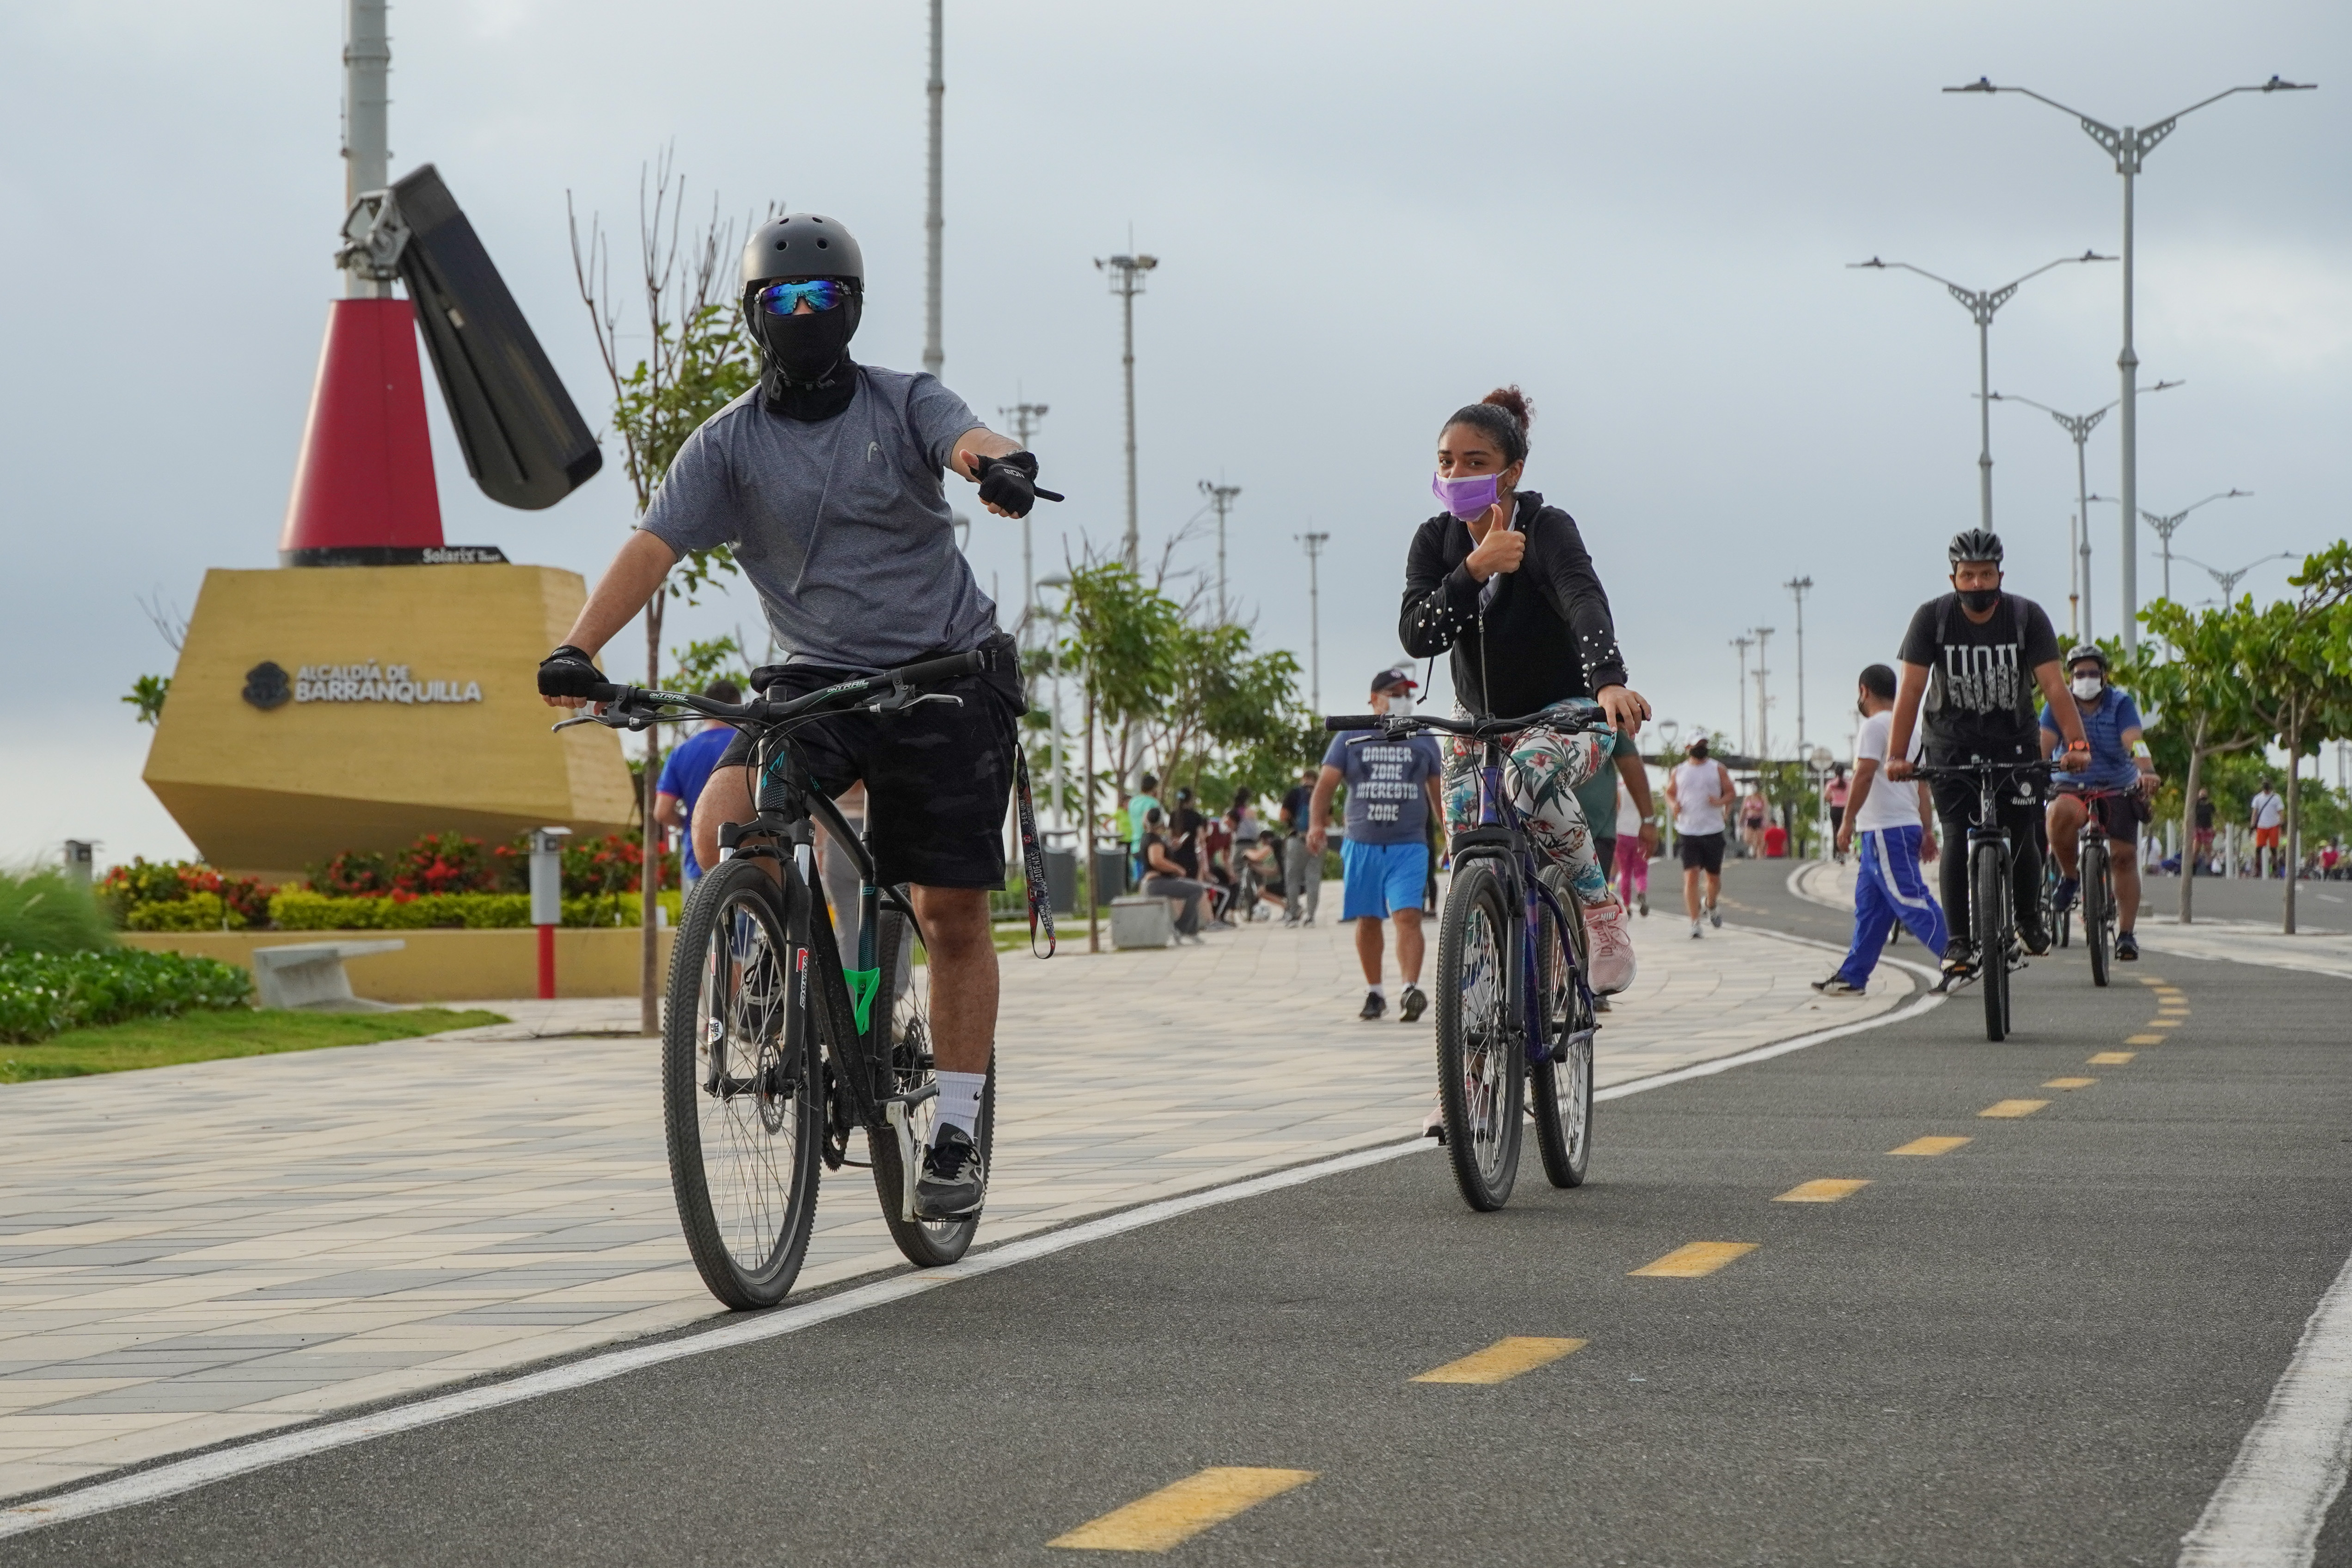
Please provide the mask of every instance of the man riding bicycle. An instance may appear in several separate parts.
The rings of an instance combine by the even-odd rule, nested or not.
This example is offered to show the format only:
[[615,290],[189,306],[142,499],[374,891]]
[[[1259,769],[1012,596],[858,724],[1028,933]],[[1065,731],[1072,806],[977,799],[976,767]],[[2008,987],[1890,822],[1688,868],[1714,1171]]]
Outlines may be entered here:
[[[2138,825],[2147,820],[2147,803],[2158,785],[2158,776],[2142,732],[2142,721],[2132,696],[2111,687],[2107,658],[2099,647],[2085,644],[2071,650],[2067,658],[2072,702],[2090,745],[2091,761],[2087,770],[2056,772],[2052,782],[2058,792],[2048,809],[2047,828],[2061,876],[2053,900],[2060,912],[2072,908],[2078,891],[2078,836],[2088,816],[2095,811],[2107,837],[2116,910],[2116,959],[2132,962],[2139,957],[2134,931],[2141,889],[2137,851]],[[2044,706],[2040,719],[2043,755],[2054,752],[2060,735],[2052,707]]]
[[[908,883],[929,953],[930,1014],[939,1091],[935,1131],[917,1184],[916,1214],[928,1221],[967,1217],[982,1206],[987,1173],[974,1136],[993,1047],[999,983],[987,894],[1004,881],[1003,830],[1015,765],[1016,721],[1026,707],[1013,647],[956,544],[940,473],[952,466],[997,515],[1024,516],[1034,503],[1035,458],[985,426],[936,377],[860,365],[846,352],[861,317],[865,276],[858,242],[835,219],[796,212],[764,224],[746,244],[740,268],[742,318],[761,353],[761,382],[704,423],[680,447],[641,522],[596,585],[565,640],[541,666],[540,689],[551,705],[580,706],[594,655],[646,605],[681,554],[727,545],[760,595],[773,640],[788,656],[752,678],[772,700],[796,698],[844,679],[941,655],[982,651],[987,668],[936,688],[961,700],[892,714],[837,713],[795,730],[793,739],[828,797],[865,782],[879,884]],[[692,818],[697,860],[717,865],[720,826],[754,818],[751,738],[739,734],[710,777]]]
[[[1900,677],[1888,743],[1887,779],[1900,783],[1916,776],[1908,747],[1924,711],[1926,760],[1932,767],[1983,760],[2031,764],[2042,756],[2033,694],[2038,686],[2065,738],[2067,767],[2079,769],[2090,761],[2082,721],[2064,686],[2054,630],[2045,612],[2034,602],[2003,593],[2002,544],[1997,534],[1978,527],[1955,535],[1948,550],[1953,592],[1923,605],[1914,615],[1899,651]],[[1978,964],[2005,962],[2003,954],[1977,954],[1969,936],[1968,856],[1956,852],[1978,814],[1978,790],[1965,780],[1937,778],[1930,784],[1946,848],[1939,868],[1940,892],[1949,932],[1942,969],[1956,980],[1974,973]],[[2035,793],[2029,774],[1999,803],[1999,825],[2010,837],[2016,929],[2028,952],[2044,953],[2051,943],[2039,910],[2042,868]]]

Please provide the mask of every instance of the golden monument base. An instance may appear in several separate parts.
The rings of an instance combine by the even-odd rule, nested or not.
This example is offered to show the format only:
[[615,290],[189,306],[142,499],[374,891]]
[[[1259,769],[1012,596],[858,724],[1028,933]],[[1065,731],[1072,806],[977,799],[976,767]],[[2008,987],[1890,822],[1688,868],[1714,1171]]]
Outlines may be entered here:
[[557,568],[505,564],[210,570],[198,598],[142,777],[210,864],[223,870],[285,881],[347,849],[394,850],[426,834],[455,830],[496,844],[538,826],[565,826],[584,836],[618,832],[632,820],[632,783],[616,732],[591,725],[551,734],[557,714],[537,697],[536,663],[563,637],[585,596],[581,576]]

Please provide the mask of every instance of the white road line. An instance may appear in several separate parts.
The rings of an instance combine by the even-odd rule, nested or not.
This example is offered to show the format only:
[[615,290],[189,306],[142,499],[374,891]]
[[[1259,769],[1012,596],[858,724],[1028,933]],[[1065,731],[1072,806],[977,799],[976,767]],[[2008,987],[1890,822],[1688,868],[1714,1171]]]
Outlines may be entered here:
[[2244,1438],[2230,1468],[2193,1529],[2184,1538],[2179,1568],[2301,1568],[2313,1563],[2321,1530],[2352,1468],[2352,1260],[2348,1260],[2309,1319],[2300,1342],[2263,1414]]
[[[675,1361],[770,1340],[1201,1210],[1378,1164],[1436,1146],[1418,1136],[1165,1200],[990,1248],[946,1268],[902,1274],[798,1305],[731,1321],[724,1326],[658,1342],[602,1352],[533,1373],[226,1447],[0,1509],[0,1540],[179,1495],[209,1484],[342,1447],[592,1384]],[[1916,1016],[1946,999],[1931,993],[1902,1009],[1595,1091],[1595,1100],[1611,1100],[1728,1070]]]

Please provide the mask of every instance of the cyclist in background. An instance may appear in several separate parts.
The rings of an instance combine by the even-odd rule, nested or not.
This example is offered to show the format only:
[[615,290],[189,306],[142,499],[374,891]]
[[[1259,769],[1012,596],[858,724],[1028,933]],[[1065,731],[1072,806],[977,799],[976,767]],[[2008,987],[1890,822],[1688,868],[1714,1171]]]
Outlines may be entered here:
[[[2148,803],[2158,782],[2142,731],[2142,721],[2132,696],[2111,687],[2106,655],[2094,645],[2075,647],[2068,656],[2071,699],[2091,748],[2088,768],[2055,773],[2053,782],[2058,792],[2048,809],[2048,831],[2060,872],[2053,902],[2060,911],[2071,908],[2078,893],[2078,835],[2089,812],[2095,811],[2107,837],[2116,912],[2116,959],[2134,962],[2139,955],[2134,932],[2141,892],[2137,845],[2139,825],[2148,820]],[[2051,706],[2044,705],[2041,718],[2041,742],[2045,757],[2054,752],[2061,736]],[[2084,791],[2124,791],[2086,801]]]
[[[1901,784],[1917,776],[1908,750],[1924,716],[1926,761],[1931,765],[1987,762],[2030,763],[2042,757],[2033,696],[2037,688],[2057,715],[2070,768],[2088,763],[2082,721],[2065,688],[2053,627],[2041,605],[2003,591],[2002,544],[1997,534],[1979,527],[1956,534],[1948,550],[1953,591],[1924,605],[1915,613],[1899,650],[1901,671],[1887,747],[1886,779]],[[1970,937],[1967,835],[1976,814],[1979,788],[1967,779],[1940,778],[1930,783],[1945,847],[1939,868],[1941,900],[1949,933],[1942,967],[1953,979],[1969,976],[1979,963],[2003,963],[2004,954],[1976,954]],[[2028,774],[2014,791],[2004,784],[1997,824],[2010,835],[2016,929],[2028,952],[2046,953],[2051,940],[2042,920],[2038,795]]]
[[[1615,731],[1634,734],[1650,715],[1649,704],[1629,687],[1607,597],[1571,516],[1517,485],[1525,469],[1531,408],[1517,388],[1509,386],[1455,412],[1441,429],[1433,489],[1446,509],[1420,526],[1409,549],[1399,632],[1409,653],[1423,658],[1451,648],[1453,686],[1463,709],[1478,719],[1532,714],[1556,706],[1600,707]],[[1635,958],[1624,913],[1600,866],[1574,789],[1606,766],[1613,734],[1556,730],[1540,723],[1506,741],[1506,788],[1540,852],[1566,871],[1588,929],[1591,986],[1601,994],[1622,991],[1635,978]],[[1444,795],[1449,829],[1459,831],[1475,819],[1481,743],[1454,736],[1445,763]]]
[[[700,426],[681,446],[642,521],[594,588],[564,642],[540,667],[540,689],[552,705],[582,706],[577,691],[599,680],[593,657],[646,605],[681,554],[727,545],[756,591],[785,663],[755,672],[753,684],[775,700],[799,698],[846,679],[948,654],[982,652],[988,668],[937,688],[961,700],[884,716],[835,713],[793,731],[821,789],[836,797],[862,779],[867,788],[879,881],[908,884],[927,945],[939,1096],[935,1130],[919,1177],[914,1208],[921,1219],[958,1219],[979,1212],[986,1172],[974,1135],[993,1048],[999,979],[987,898],[1005,881],[1004,823],[1014,771],[1016,723],[1026,706],[1013,645],[956,544],[942,472],[979,482],[979,500],[998,516],[1024,517],[1034,503],[1035,458],[982,425],[963,400],[931,376],[860,365],[846,351],[861,318],[865,277],[858,242],[835,219],[796,212],[766,222],[749,239],[740,262],[742,319],[761,352],[761,381]],[[698,860],[716,865],[719,826],[754,818],[751,736],[737,736],[703,790],[692,824]]]

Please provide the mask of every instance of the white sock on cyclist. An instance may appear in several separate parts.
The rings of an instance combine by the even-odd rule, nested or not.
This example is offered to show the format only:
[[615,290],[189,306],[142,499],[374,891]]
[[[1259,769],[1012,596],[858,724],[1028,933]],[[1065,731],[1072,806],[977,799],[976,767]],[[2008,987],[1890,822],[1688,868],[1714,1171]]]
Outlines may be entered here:
[[975,1139],[986,1077],[984,1073],[958,1072],[942,1069],[937,1073],[938,1092],[937,1126],[953,1125]]
[[1370,994],[1385,999],[1384,984],[1378,983],[1373,983],[1367,987]]

